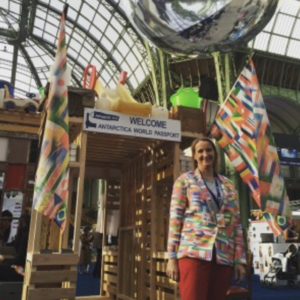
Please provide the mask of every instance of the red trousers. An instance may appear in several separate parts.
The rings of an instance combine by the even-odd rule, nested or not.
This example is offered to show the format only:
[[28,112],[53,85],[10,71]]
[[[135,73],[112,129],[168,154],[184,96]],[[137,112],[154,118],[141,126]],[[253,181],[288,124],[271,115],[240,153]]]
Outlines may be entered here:
[[179,271],[180,277],[179,286],[180,290],[181,300],[224,300],[227,292],[230,285],[230,277],[232,273],[233,269],[231,266],[225,265],[221,265],[216,263],[215,254],[212,261],[206,261],[198,259],[189,258],[185,258],[179,259]]

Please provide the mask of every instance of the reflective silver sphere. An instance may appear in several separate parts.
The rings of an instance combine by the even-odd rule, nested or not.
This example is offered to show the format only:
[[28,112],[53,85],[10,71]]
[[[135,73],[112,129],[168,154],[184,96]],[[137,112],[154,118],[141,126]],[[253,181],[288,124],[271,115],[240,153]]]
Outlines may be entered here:
[[262,30],[272,17],[277,7],[278,0],[122,0],[119,4],[126,14],[128,18],[135,28],[146,38],[159,48],[170,53],[180,55],[192,55],[199,56],[208,54],[216,51],[225,52],[229,51],[251,40]]

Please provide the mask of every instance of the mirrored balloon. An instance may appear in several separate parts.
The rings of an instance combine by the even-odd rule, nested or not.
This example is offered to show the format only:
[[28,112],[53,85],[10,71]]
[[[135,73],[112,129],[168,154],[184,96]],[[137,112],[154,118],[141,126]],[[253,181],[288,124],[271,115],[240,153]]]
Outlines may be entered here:
[[159,48],[170,53],[180,55],[193,55],[197,56],[206,55],[216,51],[227,52],[248,42],[252,39],[262,30],[272,17],[277,7],[278,0],[121,0],[120,5],[135,28],[146,38]]

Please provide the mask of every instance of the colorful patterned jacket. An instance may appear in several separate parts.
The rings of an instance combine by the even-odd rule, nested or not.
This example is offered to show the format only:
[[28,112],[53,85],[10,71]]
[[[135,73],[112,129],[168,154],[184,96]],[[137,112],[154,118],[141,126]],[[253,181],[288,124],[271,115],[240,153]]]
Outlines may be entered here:
[[219,264],[232,265],[239,263],[245,264],[246,262],[242,229],[240,221],[240,216],[237,195],[234,186],[230,180],[224,176],[218,175],[221,185],[223,200],[219,213],[223,217],[223,227],[217,226],[217,216],[211,208],[212,197],[205,184],[198,169],[197,170],[182,174],[174,183],[170,211],[170,218],[168,242],[168,250],[169,258],[175,258],[179,259],[185,257],[197,258],[209,261],[212,259],[213,247],[215,244],[217,261]]

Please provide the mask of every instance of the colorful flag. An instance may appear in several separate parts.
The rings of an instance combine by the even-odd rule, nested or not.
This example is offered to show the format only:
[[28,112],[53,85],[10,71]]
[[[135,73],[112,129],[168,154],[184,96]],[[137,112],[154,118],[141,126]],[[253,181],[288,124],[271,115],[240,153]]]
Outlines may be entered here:
[[34,208],[49,218],[54,220],[61,227],[62,232],[65,227],[68,195],[69,175],[69,127],[68,104],[68,92],[67,88],[68,80],[66,72],[67,68],[67,52],[65,36],[65,10],[62,14],[56,55],[53,70],[53,75],[51,80],[48,100],[47,105],[47,113],[40,157],[36,176],[36,180],[34,190]]
[[285,229],[289,226],[290,215],[289,202],[282,175],[280,169],[279,159],[270,126],[255,70],[252,60],[250,60],[250,64],[245,67],[218,113],[211,129],[211,134],[218,142],[221,148],[223,148],[236,170],[240,175],[242,179],[248,186],[254,199],[261,209],[275,236],[278,236]]

